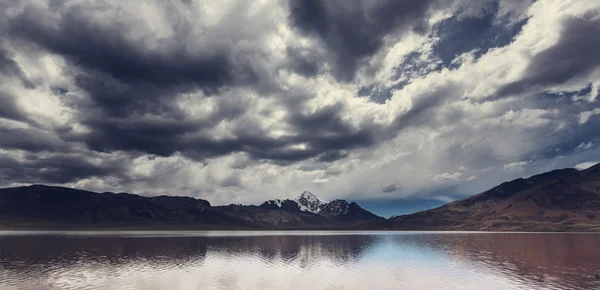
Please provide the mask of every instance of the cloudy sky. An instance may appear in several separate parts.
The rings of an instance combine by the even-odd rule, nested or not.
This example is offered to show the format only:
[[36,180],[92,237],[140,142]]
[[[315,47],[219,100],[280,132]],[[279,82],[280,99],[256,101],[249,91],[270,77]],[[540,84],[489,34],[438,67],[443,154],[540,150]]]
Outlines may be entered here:
[[382,214],[441,203],[473,194],[504,181],[557,168],[589,166],[600,159],[600,0],[491,0],[479,1],[457,0],[301,0],[217,1],[191,0],[26,0],[22,1],[0,0],[0,187],[43,183],[101,191],[186,195],[208,199],[212,204],[259,203],[266,199],[294,197],[306,189],[326,199],[342,198],[361,201]]

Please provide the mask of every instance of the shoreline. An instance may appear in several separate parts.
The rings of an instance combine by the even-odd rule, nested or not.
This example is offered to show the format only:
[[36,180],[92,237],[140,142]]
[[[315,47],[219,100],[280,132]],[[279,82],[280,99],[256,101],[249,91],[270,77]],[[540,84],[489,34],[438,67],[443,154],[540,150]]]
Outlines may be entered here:
[[21,228],[0,228],[0,236],[4,233],[10,232],[19,233],[81,233],[138,233],[142,234],[146,233],[284,233],[327,233],[331,234],[340,233],[420,233],[443,234],[493,234],[498,233],[509,234],[600,234],[600,231],[526,231],[510,230],[504,231],[500,230],[488,231],[466,230],[410,230],[388,229],[322,229],[324,228],[314,229],[309,228],[303,229],[194,229],[184,228],[180,229],[172,228],[164,229],[166,228],[121,228],[117,227],[113,228]]

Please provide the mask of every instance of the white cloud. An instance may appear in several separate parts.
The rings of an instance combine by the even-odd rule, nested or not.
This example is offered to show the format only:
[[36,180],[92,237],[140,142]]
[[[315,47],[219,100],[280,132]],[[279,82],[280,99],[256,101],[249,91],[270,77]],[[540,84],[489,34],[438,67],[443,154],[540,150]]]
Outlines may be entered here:
[[434,180],[452,180],[459,181],[462,174],[458,172],[453,172],[455,173],[445,173],[439,174],[434,177]]
[[582,163],[576,164],[574,168],[580,170],[584,170],[589,168],[599,163],[600,162],[584,162]]
[[592,102],[596,101],[597,98],[599,93],[600,93],[600,81],[596,81],[598,82],[593,83],[590,94],[589,99],[590,102]]
[[584,142],[578,145],[575,149],[576,151],[580,151],[589,149],[593,147],[594,145],[594,143],[590,141],[591,142]]
[[600,114],[600,108],[589,111],[581,112],[579,115],[579,124],[582,125],[588,122],[588,121],[592,116]]
[[521,161],[519,162],[515,162],[507,164],[504,164],[503,168],[506,170],[511,170],[509,171],[518,170],[523,170],[526,165],[527,167],[528,163],[527,161]]

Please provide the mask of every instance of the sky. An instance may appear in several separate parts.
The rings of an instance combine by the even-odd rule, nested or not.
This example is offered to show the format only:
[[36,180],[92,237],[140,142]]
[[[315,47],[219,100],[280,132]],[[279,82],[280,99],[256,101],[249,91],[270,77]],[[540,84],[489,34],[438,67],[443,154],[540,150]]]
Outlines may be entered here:
[[339,198],[363,202],[377,214],[420,210],[481,192],[505,181],[563,167],[587,168],[600,160],[600,0],[481,0],[384,0],[370,1],[348,0],[220,0],[92,0],[0,0],[0,188],[33,184],[59,185],[97,191],[128,192],[144,195],[185,195],[206,199],[213,204],[259,204],[268,199],[294,197],[306,189],[327,200]]

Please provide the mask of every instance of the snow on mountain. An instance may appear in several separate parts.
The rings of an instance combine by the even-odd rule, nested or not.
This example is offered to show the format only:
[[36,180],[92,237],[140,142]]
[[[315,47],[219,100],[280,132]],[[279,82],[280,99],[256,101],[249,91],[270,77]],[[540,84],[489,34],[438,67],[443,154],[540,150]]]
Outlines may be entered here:
[[337,199],[330,202],[320,199],[315,195],[308,191],[304,191],[300,196],[293,200],[289,199],[277,199],[269,200],[260,205],[259,207],[267,210],[282,210],[292,212],[307,212],[323,216],[341,218],[352,218],[360,220],[366,220],[381,219],[381,218],[362,208],[354,202],[349,203],[345,200]]
[[295,199],[295,200],[298,204],[300,206],[300,210],[310,212],[315,214],[320,212],[320,211],[327,202],[318,198],[317,196],[308,191],[304,191],[300,196]]
[[275,199],[273,200],[269,200],[260,205],[259,207],[266,209],[272,210],[275,209],[280,209],[290,211],[301,211],[301,210],[297,202],[293,200],[287,199],[283,200],[279,199]]
[[280,207],[282,206],[282,201],[279,199],[275,199],[274,201],[277,206]]
[[275,200],[269,200],[264,203],[265,204],[271,205],[276,207],[281,208],[282,204],[282,200],[278,199],[273,199]]

